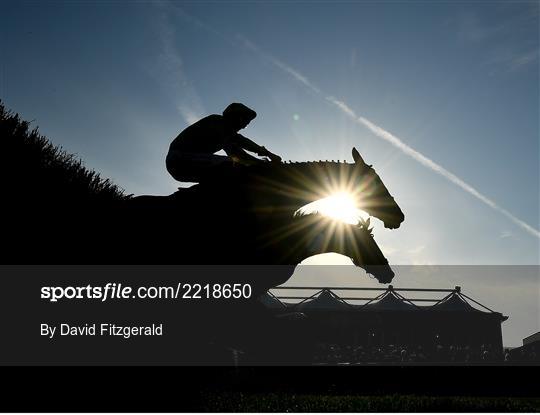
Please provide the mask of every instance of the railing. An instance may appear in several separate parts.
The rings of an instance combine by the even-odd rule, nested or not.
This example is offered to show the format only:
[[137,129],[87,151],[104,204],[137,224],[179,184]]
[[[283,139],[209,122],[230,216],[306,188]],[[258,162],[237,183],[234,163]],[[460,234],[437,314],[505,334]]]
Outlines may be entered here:
[[[316,297],[324,291],[330,292],[336,298],[344,302],[347,301],[369,301],[362,306],[364,306],[380,299],[390,292],[400,299],[415,306],[414,302],[431,302],[435,305],[449,298],[451,295],[456,294],[468,304],[468,300],[491,312],[495,312],[493,310],[466,295],[461,292],[461,287],[457,285],[454,289],[444,288],[394,288],[391,284],[387,287],[382,288],[370,287],[349,287],[319,286],[279,286],[268,292],[271,296],[281,302],[281,300],[302,300],[294,306],[296,306]],[[441,298],[407,298],[399,293],[402,292],[415,292],[419,293],[426,292],[430,292],[449,293]],[[339,296],[334,291],[378,291],[382,293],[374,297],[356,296]],[[311,295],[277,295],[272,292],[274,290],[290,290],[294,291],[303,290],[315,290],[315,293]]]

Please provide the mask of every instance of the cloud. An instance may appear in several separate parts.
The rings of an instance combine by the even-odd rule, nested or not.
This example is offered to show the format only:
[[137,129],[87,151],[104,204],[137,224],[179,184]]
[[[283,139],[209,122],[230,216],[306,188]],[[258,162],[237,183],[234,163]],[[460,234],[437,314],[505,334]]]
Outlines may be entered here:
[[215,35],[225,42],[235,46],[235,42],[229,37],[216,30],[211,26],[191,15],[185,12],[182,8],[177,6],[174,2],[166,1],[157,2],[162,8],[166,10],[168,14],[173,15],[179,17],[185,21],[206,31]]
[[489,58],[484,61],[484,65],[490,66],[496,69],[500,68],[509,72],[515,72],[532,64],[538,60],[538,52],[537,48],[526,50],[518,50],[507,45],[492,51]]
[[[487,14],[480,16],[473,11],[463,12],[454,19],[458,38],[477,49],[478,56],[485,56],[484,64],[490,66],[512,72],[525,67],[535,62],[538,58],[538,2],[532,2],[531,7],[527,9],[527,3],[503,4],[505,19],[489,20]],[[530,39],[534,39],[532,45]]]
[[158,58],[153,66],[152,73],[156,79],[168,93],[172,95],[172,99],[175,101],[177,110],[187,124],[191,124],[204,116],[205,112],[201,100],[185,71],[183,60],[176,45],[176,30],[170,19],[171,13],[171,8],[168,3],[158,2],[156,5],[158,12],[157,25],[157,31],[160,49]]
[[509,63],[510,70],[516,70],[531,63],[532,63],[538,59],[538,49],[533,50],[528,52],[523,53],[513,57]]
[[463,12],[457,18],[457,35],[459,39],[475,43],[480,43],[491,37],[496,35],[505,29],[506,25],[504,24],[493,25],[489,26],[480,21],[476,13],[470,12]]
[[379,243],[379,247],[385,256],[390,256],[398,252],[398,250],[394,247],[386,245],[380,244]]
[[187,123],[191,125],[192,124],[196,122],[202,118],[201,113],[195,111],[191,108],[185,105],[180,104],[177,108],[179,112]]
[[411,254],[415,255],[420,253],[424,251],[425,247],[425,245],[421,245],[409,250],[408,253]]

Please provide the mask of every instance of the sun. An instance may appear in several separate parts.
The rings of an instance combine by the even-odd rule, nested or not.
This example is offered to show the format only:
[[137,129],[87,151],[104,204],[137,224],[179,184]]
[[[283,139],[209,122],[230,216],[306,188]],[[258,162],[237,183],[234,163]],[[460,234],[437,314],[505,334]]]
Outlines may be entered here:
[[357,208],[354,197],[349,192],[338,192],[324,198],[308,204],[299,209],[300,214],[309,214],[317,212],[323,215],[342,222],[351,224],[355,224],[359,222],[359,219],[365,219],[370,216],[363,211]]

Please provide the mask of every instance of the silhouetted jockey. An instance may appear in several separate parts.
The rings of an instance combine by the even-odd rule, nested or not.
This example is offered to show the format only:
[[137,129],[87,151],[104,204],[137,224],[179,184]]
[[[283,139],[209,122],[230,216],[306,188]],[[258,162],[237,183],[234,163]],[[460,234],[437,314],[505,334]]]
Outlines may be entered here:
[[[248,165],[262,161],[248,154],[245,150],[264,156],[269,157],[271,161],[279,162],[281,158],[237,132],[246,127],[257,115],[255,111],[240,103],[232,103],[223,111],[223,115],[212,114],[200,120],[183,130],[171,143],[166,159],[166,166],[169,173],[178,181],[193,182],[200,182],[218,171],[215,167],[231,166],[237,163]],[[228,156],[214,154],[223,149]]]

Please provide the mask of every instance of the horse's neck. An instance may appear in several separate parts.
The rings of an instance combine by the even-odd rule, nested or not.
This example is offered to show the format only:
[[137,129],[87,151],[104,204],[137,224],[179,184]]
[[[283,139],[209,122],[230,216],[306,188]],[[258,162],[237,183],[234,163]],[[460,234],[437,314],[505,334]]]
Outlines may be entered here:
[[293,162],[256,166],[256,180],[269,199],[274,198],[277,204],[296,206],[295,210],[322,197],[327,193],[340,185],[348,182],[352,176],[359,173],[354,164],[332,161],[322,161],[318,162]]
[[276,166],[276,170],[279,170],[282,175],[289,177],[289,181],[299,185],[303,184],[306,186],[306,190],[310,190],[312,186],[320,187],[326,185],[329,178],[338,179],[346,176],[350,177],[354,174],[360,173],[354,164],[336,161],[320,161],[318,162],[294,162],[286,163]]
[[[227,176],[228,180],[223,177],[219,177],[192,187],[190,193],[210,197],[214,194],[218,196],[225,191],[229,194],[238,197],[244,195],[255,205],[261,205],[282,207],[289,206],[292,212],[306,204],[315,201],[341,182],[345,183],[347,179],[358,173],[354,164],[332,161],[322,161],[318,162],[293,162],[276,164],[268,163],[251,167],[242,171],[242,174],[235,173]],[[187,194],[186,190],[182,189],[178,193]]]

